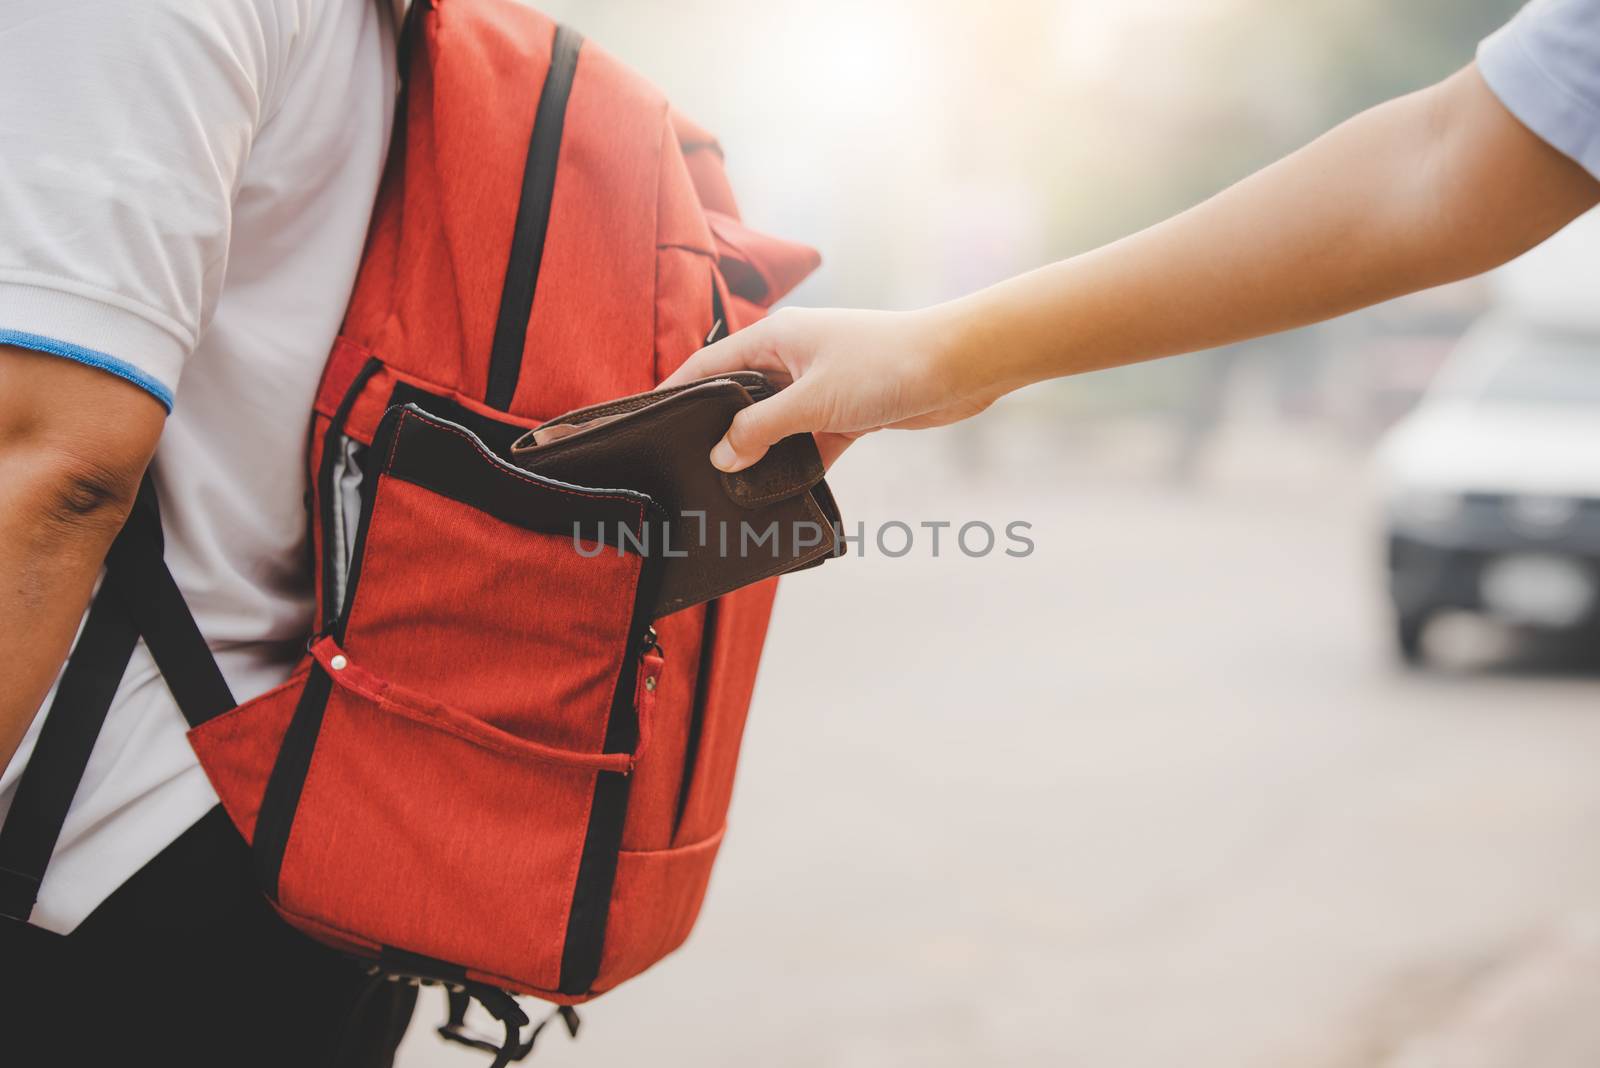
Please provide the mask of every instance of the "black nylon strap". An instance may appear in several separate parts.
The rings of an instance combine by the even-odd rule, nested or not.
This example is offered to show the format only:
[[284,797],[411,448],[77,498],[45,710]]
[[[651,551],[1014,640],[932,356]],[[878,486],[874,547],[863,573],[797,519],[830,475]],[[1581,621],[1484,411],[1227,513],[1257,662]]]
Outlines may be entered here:
[[[573,893],[557,986],[563,994],[587,994],[599,974],[632,777],[619,772],[597,772],[590,814]],[[633,693],[642,657],[631,653],[626,656],[614,691],[603,744],[604,752],[632,752],[639,741],[639,722]],[[646,555],[642,562],[630,633],[642,636],[646,633],[664,558],[659,555]]]
[[[503,1068],[530,1055],[538,1038],[553,1020],[560,1018],[571,1037],[576,1037],[580,1026],[579,1014],[570,1006],[558,1006],[531,1030],[526,1039],[521,1037],[521,1029],[530,1019],[509,993],[481,984],[452,987],[447,994],[448,1017],[435,1032],[448,1041],[494,1054],[495,1058],[489,1068]],[[504,1037],[499,1042],[473,1032],[465,1023],[466,1013],[474,999],[504,1028]]]
[[554,34],[551,59],[536,110],[534,127],[530,136],[519,203],[487,374],[486,402],[499,410],[509,410],[520,374],[527,329],[532,310],[549,221],[566,110],[583,38],[565,25],[558,25]]
[[163,558],[163,537],[153,484],[146,478],[133,509],[107,561],[107,583],[114,583],[186,720],[194,727],[236,706],[236,701]]
[[[399,74],[402,79],[402,93],[409,80],[411,63],[421,31],[422,20],[433,8],[432,0],[412,0],[406,11],[399,29],[397,41],[398,65]],[[405,112],[403,107],[396,113],[403,119]],[[396,141],[403,139],[397,136]]]
[[26,923],[32,910],[38,890],[98,736],[137,641],[137,632],[119,597],[103,590],[97,597],[57,684],[57,691],[28,762],[18,782],[12,805],[0,830],[0,916]]
[[194,726],[234,706],[232,695],[164,561],[160,520],[153,485],[147,476],[126,522],[107,555],[105,576],[58,683],[55,695],[0,832],[0,916],[26,922],[101,729],[141,633],[186,719]]

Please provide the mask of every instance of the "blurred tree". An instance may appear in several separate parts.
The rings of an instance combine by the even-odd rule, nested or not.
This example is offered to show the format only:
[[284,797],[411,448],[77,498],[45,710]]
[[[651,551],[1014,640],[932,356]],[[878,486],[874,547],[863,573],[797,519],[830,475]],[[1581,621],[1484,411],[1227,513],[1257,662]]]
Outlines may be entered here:
[[[1439,79],[1471,60],[1477,43],[1520,7],[1516,0],[1300,0],[1291,4],[1251,0],[1227,6],[1221,14],[1172,27],[1159,18],[1144,26],[1135,50],[1160,53],[1159,71],[1134,52],[1125,63],[1128,81],[1110,83],[1111,103],[1098,94],[1095,111],[1087,114],[1073,102],[1082,87],[1066,82],[1055,105],[1097,133],[1090,140],[1102,148],[1092,160],[1068,150],[1043,168],[1057,189],[1073,189],[1071,200],[1057,199],[1052,238],[1073,249],[1096,244],[1185,207],[1305,143],[1356,112]],[[1085,199],[1098,205],[1092,214],[1076,209]],[[1154,90],[1147,84],[1156,73],[1165,76]],[[1139,174],[1129,175],[1126,161],[1137,161]],[[1175,14],[1185,5],[1162,5]]]
[[[1283,155],[1365,108],[1430,84],[1471,61],[1477,42],[1503,24],[1520,6],[1518,0],[1299,0],[1291,4],[1246,0],[1205,10],[1176,1],[1154,6],[1152,19],[1136,28],[1111,76],[1087,93],[1072,79],[1061,84],[1051,106],[1070,118],[1070,144],[1043,149],[1029,166],[1051,188],[1048,245],[1054,255],[1067,255],[1121,236],[1181,210]],[[1074,392],[1149,411],[1217,397],[1216,381],[1234,361],[1221,359],[1160,362],[1074,383]],[[1373,321],[1360,317],[1339,327],[1299,330],[1258,345],[1289,381],[1312,378],[1334,346],[1362,333]]]

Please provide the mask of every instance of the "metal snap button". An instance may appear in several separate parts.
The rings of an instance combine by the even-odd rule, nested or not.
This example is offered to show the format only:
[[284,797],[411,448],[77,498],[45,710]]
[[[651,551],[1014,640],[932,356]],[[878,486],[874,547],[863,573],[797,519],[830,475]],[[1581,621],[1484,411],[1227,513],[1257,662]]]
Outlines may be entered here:
[[329,660],[329,665],[332,670],[339,671],[344,669],[348,664],[347,658],[342,654],[336,654]]
[[656,689],[657,683],[656,677],[652,676],[647,676],[644,683],[646,690],[652,692]]

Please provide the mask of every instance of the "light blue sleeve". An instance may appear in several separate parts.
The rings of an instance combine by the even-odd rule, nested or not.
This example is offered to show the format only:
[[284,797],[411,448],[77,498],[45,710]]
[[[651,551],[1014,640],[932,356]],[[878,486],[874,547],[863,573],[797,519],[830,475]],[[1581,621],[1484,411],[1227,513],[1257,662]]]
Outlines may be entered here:
[[1479,44],[1477,64],[1489,87],[1515,116],[1538,136],[1600,178],[1600,0],[1533,0],[1502,28]]

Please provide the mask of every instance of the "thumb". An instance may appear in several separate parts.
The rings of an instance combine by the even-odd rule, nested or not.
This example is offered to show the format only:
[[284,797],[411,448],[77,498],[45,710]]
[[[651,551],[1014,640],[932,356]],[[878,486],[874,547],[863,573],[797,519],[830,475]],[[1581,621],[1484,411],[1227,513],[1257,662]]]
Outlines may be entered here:
[[761,459],[771,445],[785,437],[809,429],[804,420],[804,389],[798,382],[766,399],[739,411],[722,440],[711,450],[710,458],[713,465],[723,471],[734,472],[745,469]]

